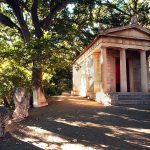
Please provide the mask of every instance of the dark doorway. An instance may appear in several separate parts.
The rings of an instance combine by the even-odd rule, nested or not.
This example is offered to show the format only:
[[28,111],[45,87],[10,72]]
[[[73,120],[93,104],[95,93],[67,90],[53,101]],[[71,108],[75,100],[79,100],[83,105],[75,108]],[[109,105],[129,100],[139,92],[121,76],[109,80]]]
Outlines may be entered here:
[[127,91],[130,92],[130,85],[129,72],[129,59],[126,60],[126,65],[127,77]]
[[120,92],[120,59],[118,58],[116,58],[116,63],[115,61],[116,69],[116,92]]

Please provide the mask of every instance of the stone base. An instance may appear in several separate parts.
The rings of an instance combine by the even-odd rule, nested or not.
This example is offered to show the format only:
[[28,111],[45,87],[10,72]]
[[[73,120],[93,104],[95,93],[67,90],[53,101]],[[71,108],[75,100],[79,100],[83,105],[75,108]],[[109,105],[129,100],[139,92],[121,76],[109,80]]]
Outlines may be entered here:
[[38,103],[33,103],[33,107],[38,108],[39,107],[43,107],[48,105],[48,102],[44,101],[46,102],[41,102],[37,104]]
[[123,92],[125,93],[121,92],[111,92],[113,93],[108,93],[111,99],[111,104],[114,105],[150,105],[150,93],[140,92]]
[[108,106],[111,105],[111,99],[109,95],[103,92],[96,92],[96,96],[95,100],[98,102],[102,103],[104,106]]

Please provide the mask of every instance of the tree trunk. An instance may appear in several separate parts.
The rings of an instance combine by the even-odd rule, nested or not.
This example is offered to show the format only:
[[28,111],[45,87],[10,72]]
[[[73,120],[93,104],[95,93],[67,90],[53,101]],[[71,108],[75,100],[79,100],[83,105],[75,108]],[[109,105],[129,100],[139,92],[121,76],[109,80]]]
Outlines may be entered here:
[[32,80],[33,96],[33,106],[36,107],[40,107],[48,105],[48,104],[45,97],[44,92],[42,85],[42,68],[40,67],[35,67],[35,65],[33,65],[32,72]]
[[14,99],[15,109],[13,113],[13,121],[18,122],[22,121],[23,120],[27,117],[29,116],[28,111],[29,107],[29,103],[30,95],[24,87],[18,87],[15,92],[14,97]]

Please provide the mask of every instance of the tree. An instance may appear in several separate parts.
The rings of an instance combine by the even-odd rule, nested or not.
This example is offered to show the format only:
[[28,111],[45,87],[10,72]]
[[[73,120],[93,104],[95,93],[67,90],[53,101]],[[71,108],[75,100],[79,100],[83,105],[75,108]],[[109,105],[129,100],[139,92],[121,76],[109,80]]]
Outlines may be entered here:
[[[2,2],[1,0],[1,5],[0,22],[8,27],[16,29],[22,38],[25,44],[29,44],[32,45],[32,39],[35,39],[36,43],[40,42],[40,40],[44,35],[44,31],[48,30],[53,21],[54,17],[64,9],[69,2],[70,4],[70,0],[50,0],[52,1],[46,0],[47,1],[41,0],[42,1],[36,0],[32,0],[34,1],[28,0],[25,1],[21,0],[3,0]],[[37,105],[45,105],[46,101],[43,91],[42,84],[42,68],[40,58],[39,56],[42,55],[43,51],[41,50],[43,50],[37,43],[36,47],[34,44],[34,49],[36,54],[38,54],[33,57],[32,62],[33,65],[32,70],[32,85],[33,91],[34,101],[37,101]]]
[[149,28],[150,20],[150,15],[149,17],[150,12],[150,8],[149,1],[147,0],[126,0],[128,1],[122,0],[114,0],[111,2],[108,0],[104,0],[107,2],[103,4],[106,6],[107,6],[108,15],[110,15],[109,20],[109,25],[110,23],[111,27],[113,26],[117,26],[129,24],[130,21],[132,16],[136,15],[138,16],[138,20],[141,25],[146,27]]

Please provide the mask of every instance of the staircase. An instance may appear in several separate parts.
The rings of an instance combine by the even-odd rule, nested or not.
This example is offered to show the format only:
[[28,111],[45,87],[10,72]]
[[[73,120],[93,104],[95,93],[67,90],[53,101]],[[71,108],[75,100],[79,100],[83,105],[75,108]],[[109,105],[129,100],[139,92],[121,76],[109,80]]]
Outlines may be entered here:
[[139,92],[135,92],[131,93],[133,92],[126,93],[118,92],[115,92],[107,94],[110,96],[111,100],[111,104],[114,105],[118,105],[122,104],[120,105],[126,104],[124,105],[128,104],[126,105],[130,104],[141,105],[145,105],[150,104],[150,93]]

